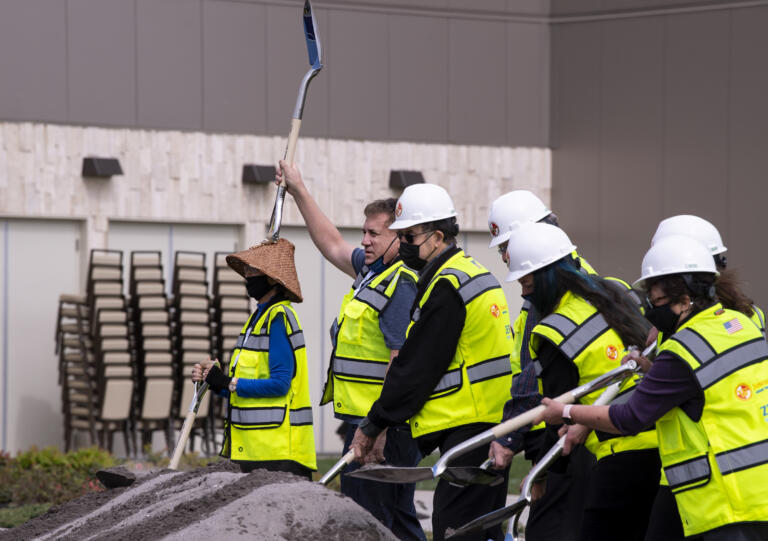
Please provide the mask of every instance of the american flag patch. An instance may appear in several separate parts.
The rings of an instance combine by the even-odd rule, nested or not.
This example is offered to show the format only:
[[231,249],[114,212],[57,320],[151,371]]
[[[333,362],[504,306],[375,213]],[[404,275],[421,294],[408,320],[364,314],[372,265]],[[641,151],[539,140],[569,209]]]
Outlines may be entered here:
[[732,334],[738,331],[742,330],[742,326],[738,319],[733,319],[728,321],[723,324],[728,333]]

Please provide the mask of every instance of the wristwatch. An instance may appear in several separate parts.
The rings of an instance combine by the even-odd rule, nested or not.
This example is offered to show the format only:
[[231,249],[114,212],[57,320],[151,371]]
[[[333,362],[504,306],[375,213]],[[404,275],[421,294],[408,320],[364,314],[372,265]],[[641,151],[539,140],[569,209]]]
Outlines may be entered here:
[[565,425],[575,425],[574,421],[571,416],[570,409],[571,411],[572,404],[567,404],[569,405],[565,405],[562,414],[562,420]]
[[230,381],[228,387],[228,388],[231,394],[232,393],[236,392],[236,390],[238,379],[237,377],[233,377]]

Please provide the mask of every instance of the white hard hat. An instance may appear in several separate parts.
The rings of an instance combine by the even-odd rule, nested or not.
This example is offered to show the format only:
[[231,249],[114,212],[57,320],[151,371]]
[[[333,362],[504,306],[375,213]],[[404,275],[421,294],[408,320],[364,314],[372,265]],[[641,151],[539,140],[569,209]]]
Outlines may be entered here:
[[455,208],[450,196],[444,188],[434,184],[421,183],[408,186],[403,192],[397,202],[395,210],[395,220],[388,229],[404,229],[418,224],[431,222],[456,216]]
[[521,224],[528,222],[537,222],[552,213],[537,196],[528,190],[516,190],[507,193],[494,200],[491,206],[488,221],[488,226],[492,237],[489,248],[497,246],[508,240],[513,230]]
[[657,242],[662,239],[672,235],[679,235],[688,236],[696,239],[707,248],[712,256],[725,252],[727,249],[723,244],[721,237],[717,229],[713,224],[706,220],[697,216],[691,215],[678,215],[666,219],[660,222],[651,242],[652,247]]
[[645,290],[646,279],[661,276],[685,273],[703,272],[718,275],[713,257],[704,245],[693,237],[680,235],[673,235],[656,241],[644,256],[641,267],[641,277],[633,284]]
[[568,255],[576,249],[565,232],[558,227],[549,224],[533,222],[527,222],[519,225],[509,236],[507,250],[509,272],[505,281],[513,281],[544,267]]

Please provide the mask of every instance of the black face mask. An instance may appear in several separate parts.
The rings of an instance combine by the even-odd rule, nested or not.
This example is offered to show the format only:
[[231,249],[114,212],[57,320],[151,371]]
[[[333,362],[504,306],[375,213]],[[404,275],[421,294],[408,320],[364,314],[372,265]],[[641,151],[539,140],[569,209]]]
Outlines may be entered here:
[[680,316],[671,310],[671,302],[660,306],[654,306],[647,310],[645,314],[646,319],[652,323],[665,338],[674,334]]
[[250,277],[246,278],[246,288],[249,296],[257,300],[260,299],[274,287],[274,285],[269,283],[267,276],[260,276]]
[[425,239],[421,244],[409,244],[401,241],[399,248],[399,254],[405,265],[420,272],[425,266],[428,260],[420,258],[419,253],[420,246],[426,242],[434,234],[433,230]]

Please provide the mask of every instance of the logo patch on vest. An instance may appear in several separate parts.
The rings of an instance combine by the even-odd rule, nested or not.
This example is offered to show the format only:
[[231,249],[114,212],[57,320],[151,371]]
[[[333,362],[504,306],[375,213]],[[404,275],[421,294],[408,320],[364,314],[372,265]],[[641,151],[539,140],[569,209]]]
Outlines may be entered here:
[[729,334],[732,334],[739,331],[743,329],[741,323],[735,318],[731,320],[723,323],[723,325]]
[[746,383],[742,383],[736,387],[735,391],[736,397],[740,399],[745,401],[749,400],[752,396],[752,390],[750,386]]
[[500,315],[501,311],[498,305],[494,304],[493,303],[490,307],[490,312],[493,316],[494,318],[498,318]]
[[618,349],[614,346],[613,345],[609,345],[606,349],[606,355],[609,359],[613,360],[617,360],[619,355]]
[[398,201],[395,211],[396,218],[401,216],[403,211],[402,204],[399,202]]
[[500,230],[499,227],[496,223],[492,222],[490,225],[490,232],[494,237],[498,236]]

